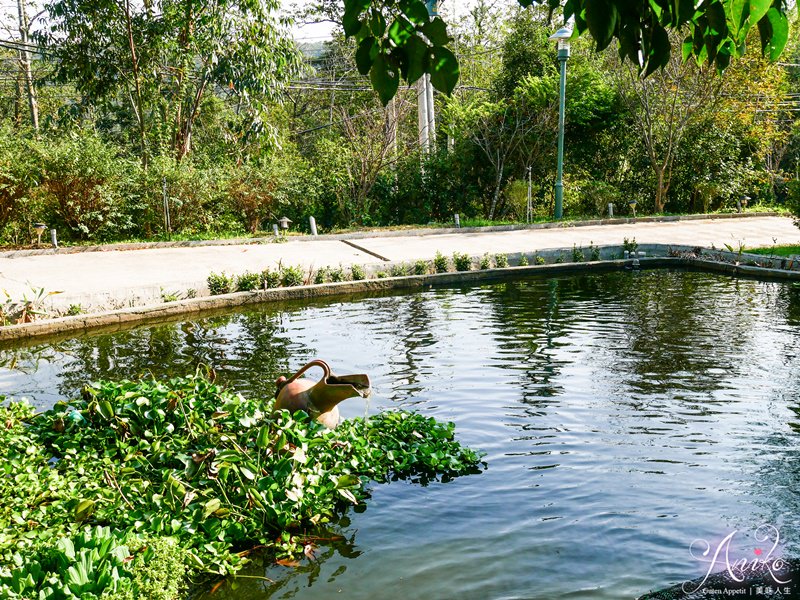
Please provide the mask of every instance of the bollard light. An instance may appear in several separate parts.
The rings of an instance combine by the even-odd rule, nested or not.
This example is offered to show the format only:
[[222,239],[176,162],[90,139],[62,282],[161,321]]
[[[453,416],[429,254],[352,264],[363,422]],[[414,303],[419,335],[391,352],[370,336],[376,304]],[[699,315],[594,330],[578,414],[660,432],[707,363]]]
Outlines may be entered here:
[[279,219],[278,222],[279,225],[284,234],[286,233],[289,227],[289,224],[293,222],[285,216]]
[[32,226],[36,232],[38,237],[37,242],[37,247],[41,245],[41,239],[43,234],[47,229],[47,225],[43,223],[36,223]]

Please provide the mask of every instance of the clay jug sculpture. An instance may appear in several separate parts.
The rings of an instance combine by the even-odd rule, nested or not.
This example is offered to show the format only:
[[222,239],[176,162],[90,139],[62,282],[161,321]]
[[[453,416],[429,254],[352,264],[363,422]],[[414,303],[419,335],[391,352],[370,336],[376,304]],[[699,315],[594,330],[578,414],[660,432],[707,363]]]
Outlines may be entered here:
[[[328,364],[318,359],[310,362],[288,379],[282,376],[276,381],[277,389],[274,410],[286,409],[292,413],[301,409],[330,429],[336,428],[339,421],[338,404],[345,399],[357,396],[366,397],[370,392],[370,381],[367,375],[361,374],[338,376],[333,374]],[[316,382],[299,377],[315,365],[323,369],[323,378]]]

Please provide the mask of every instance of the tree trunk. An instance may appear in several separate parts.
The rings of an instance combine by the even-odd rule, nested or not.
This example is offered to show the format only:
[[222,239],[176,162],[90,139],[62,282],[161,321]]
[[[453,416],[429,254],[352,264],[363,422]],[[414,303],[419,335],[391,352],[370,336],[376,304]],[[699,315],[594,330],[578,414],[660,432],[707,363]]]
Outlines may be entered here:
[[668,188],[664,183],[665,176],[664,169],[660,168],[655,168],[657,179],[657,183],[655,199],[655,207],[654,209],[656,213],[663,213],[667,199],[667,194]]
[[31,120],[34,131],[38,136],[39,128],[39,117],[38,102],[35,88],[33,82],[30,53],[28,50],[29,39],[28,32],[29,27],[25,7],[24,0],[17,0],[19,21],[19,31],[22,48],[20,51],[20,63],[23,73],[31,116]]
[[494,220],[495,212],[497,208],[498,203],[501,190],[503,175],[504,168],[502,162],[498,167],[497,172],[497,176],[496,183],[491,206],[488,217],[490,221]]

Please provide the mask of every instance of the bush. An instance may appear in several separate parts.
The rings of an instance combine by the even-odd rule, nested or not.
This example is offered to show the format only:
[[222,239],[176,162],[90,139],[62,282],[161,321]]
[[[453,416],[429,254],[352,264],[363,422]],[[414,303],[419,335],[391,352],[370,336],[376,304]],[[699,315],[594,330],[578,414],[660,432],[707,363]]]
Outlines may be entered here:
[[593,261],[598,261],[601,259],[601,255],[600,250],[599,248],[593,245],[593,242],[591,242],[589,247],[590,255],[590,260]]
[[425,260],[418,260],[414,262],[413,271],[414,275],[427,275],[430,271],[430,263]]
[[9,129],[0,126],[0,239],[4,238],[3,231],[7,225],[14,223],[6,238],[16,244],[26,244],[31,241],[32,223],[43,219],[41,208],[35,193],[41,173],[36,156],[37,151],[35,142]]
[[454,252],[453,257],[454,266],[457,271],[467,271],[471,270],[472,265],[471,260],[468,254],[462,253]]
[[538,265],[542,265],[546,264],[546,262],[545,258],[537,254],[534,259],[534,264]]
[[495,254],[495,264],[497,268],[505,268],[509,266],[507,254]]
[[519,262],[519,266],[527,266],[529,265],[529,261],[526,255],[522,254],[520,259]]
[[449,269],[448,258],[439,252],[437,252],[433,261],[434,265],[434,271],[437,273],[446,273]]
[[257,290],[261,287],[261,275],[257,273],[246,272],[235,277],[235,283],[236,291],[241,292]]
[[45,208],[50,214],[50,225],[62,225],[62,237],[69,237],[85,240],[105,240],[123,237],[134,229],[133,217],[125,205],[125,199],[132,193],[133,175],[139,171],[138,164],[117,155],[115,150],[94,134],[81,133],[76,136],[50,141],[40,155],[43,169],[42,188]]
[[281,284],[285,287],[291,287],[302,286],[305,282],[303,269],[298,266],[294,267],[283,267],[280,272],[281,276]]
[[390,275],[393,277],[402,277],[407,275],[408,271],[407,266],[403,263],[399,263],[390,267]]
[[365,268],[361,265],[351,265],[351,276],[353,281],[358,281],[366,279],[366,272]]
[[277,271],[273,271],[266,269],[261,273],[260,278],[261,286],[265,289],[270,289],[280,287],[281,281],[281,273]]
[[572,262],[585,262],[585,255],[582,249],[577,247],[576,245],[573,245],[572,254]]
[[479,269],[482,270],[487,270],[491,268],[491,259],[488,253],[485,253],[481,258],[479,264]]
[[219,295],[231,293],[234,288],[234,282],[232,277],[227,276],[224,272],[219,274],[211,272],[207,279],[207,284],[211,295]]
[[329,272],[331,282],[341,282],[346,280],[346,276],[343,268],[340,266],[336,268],[331,268]]
[[326,283],[328,279],[328,268],[322,267],[315,273],[313,283],[317,285]]

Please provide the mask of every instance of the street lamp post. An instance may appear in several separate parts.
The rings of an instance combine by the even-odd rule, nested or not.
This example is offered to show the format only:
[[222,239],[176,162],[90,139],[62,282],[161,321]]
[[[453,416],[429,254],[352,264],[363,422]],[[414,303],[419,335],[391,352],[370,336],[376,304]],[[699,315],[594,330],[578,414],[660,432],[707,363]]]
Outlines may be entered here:
[[558,135],[557,176],[555,187],[555,219],[561,219],[563,215],[563,161],[564,139],[565,104],[566,70],[566,64],[570,54],[570,44],[569,40],[572,35],[572,28],[567,25],[549,37],[549,40],[558,42],[558,48],[557,57],[560,64],[559,116]]

